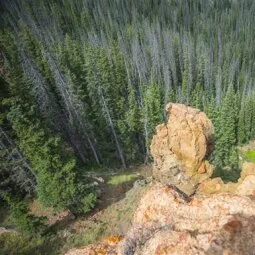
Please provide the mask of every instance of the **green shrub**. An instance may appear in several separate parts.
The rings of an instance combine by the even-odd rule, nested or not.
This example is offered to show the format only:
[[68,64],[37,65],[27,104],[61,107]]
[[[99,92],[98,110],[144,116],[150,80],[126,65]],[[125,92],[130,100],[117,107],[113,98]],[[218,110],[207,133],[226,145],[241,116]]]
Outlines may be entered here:
[[81,200],[82,208],[83,213],[87,213],[88,212],[93,208],[94,208],[96,201],[97,198],[95,193],[90,193],[87,195]]
[[5,195],[5,198],[8,203],[10,207],[10,209],[9,222],[14,225],[17,229],[23,233],[28,236],[38,236],[42,235],[46,232],[47,228],[48,227],[44,224],[46,220],[46,218],[44,217],[35,217],[34,215],[30,215],[29,212],[28,207],[26,203],[22,201],[19,201],[15,198],[11,198],[7,195]]

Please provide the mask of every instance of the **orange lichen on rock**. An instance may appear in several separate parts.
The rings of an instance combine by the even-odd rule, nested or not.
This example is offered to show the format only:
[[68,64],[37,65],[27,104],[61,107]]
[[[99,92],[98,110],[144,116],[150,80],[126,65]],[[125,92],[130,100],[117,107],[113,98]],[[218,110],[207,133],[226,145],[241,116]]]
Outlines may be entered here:
[[64,255],[117,255],[116,245],[124,238],[121,236],[109,236],[101,242],[102,243],[88,245],[88,246],[77,249],[73,249],[71,250],[67,253]]
[[105,241],[107,244],[111,245],[115,245],[123,239],[123,237],[121,236],[110,236],[106,238]]

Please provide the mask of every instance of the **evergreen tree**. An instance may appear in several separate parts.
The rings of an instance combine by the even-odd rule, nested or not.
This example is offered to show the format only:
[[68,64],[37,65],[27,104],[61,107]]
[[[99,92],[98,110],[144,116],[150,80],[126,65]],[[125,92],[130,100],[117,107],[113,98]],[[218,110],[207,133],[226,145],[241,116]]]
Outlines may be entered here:
[[[255,6],[252,0],[242,1],[208,2],[189,4],[183,2],[162,0],[160,4],[155,0],[147,2],[141,1],[104,1],[103,5],[99,0],[54,2],[48,0],[42,1],[9,0],[1,2],[1,24],[0,47],[3,52],[0,56],[0,74],[3,63],[8,72],[4,75],[11,92],[8,96],[15,100],[15,109],[27,103],[26,109],[21,109],[22,116],[33,108],[36,114],[28,117],[27,126],[39,125],[32,132],[45,132],[44,140],[60,138],[73,154],[86,165],[101,164],[109,166],[118,165],[127,165],[138,160],[147,162],[149,157],[149,145],[156,125],[167,117],[163,107],[169,102],[185,103],[205,111],[214,123],[216,131],[216,150],[214,154],[214,160],[219,168],[236,162],[235,146],[249,141],[255,137],[254,80],[252,76],[254,72],[255,47],[253,43],[255,32],[249,25],[255,23]],[[76,170],[70,163],[70,173]],[[230,90],[231,85],[234,95]]]
[[237,97],[235,93],[232,85],[229,85],[228,90],[224,99],[221,107],[219,113],[218,119],[216,119],[216,143],[215,145],[216,149],[214,155],[214,160],[216,167],[221,168],[225,166],[229,166],[234,164],[238,160],[232,160],[235,156],[237,159],[237,155],[235,147],[237,144],[237,134],[236,136],[237,128]]
[[17,197],[12,197],[12,199],[9,195],[5,194],[4,197],[5,200],[8,204],[10,208],[10,213],[11,211],[9,218],[10,222],[15,225],[16,228],[24,234],[30,236],[38,236],[42,235],[46,232],[47,228],[45,224],[46,218],[42,217],[37,217],[30,214],[29,213],[28,205],[19,198]]
[[238,143],[240,144],[244,144],[247,140],[246,132],[245,127],[245,104],[246,103],[242,102],[241,107],[239,111],[238,122]]

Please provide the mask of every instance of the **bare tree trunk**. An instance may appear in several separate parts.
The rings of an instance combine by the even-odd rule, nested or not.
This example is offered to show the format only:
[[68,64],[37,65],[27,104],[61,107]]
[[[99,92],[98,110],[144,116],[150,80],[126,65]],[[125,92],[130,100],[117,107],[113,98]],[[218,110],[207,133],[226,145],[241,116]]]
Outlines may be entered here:
[[18,183],[20,187],[24,187],[28,188],[28,192],[31,194],[35,191],[36,181],[36,175],[35,175],[33,170],[27,161],[18,149],[9,136],[3,129],[4,128],[0,127],[0,150],[6,151],[5,152],[7,156],[7,162],[14,163],[15,163],[14,166],[10,167],[10,174],[13,179],[15,174]]
[[110,128],[114,137],[114,138],[118,152],[122,165],[125,169],[127,168],[123,152],[118,139],[117,135],[115,131],[114,125],[111,118],[109,110],[105,101],[104,96],[102,92],[101,88],[99,88],[99,91],[102,101],[105,112],[106,113]]
[[[78,126],[78,130],[81,131],[88,142],[91,150],[98,165],[99,164],[100,164],[99,156],[96,147],[96,145],[91,141],[95,139],[91,139],[89,130],[88,125],[85,119],[81,117],[81,112],[83,111],[82,107],[82,103],[69,91],[67,85],[58,68],[54,61],[49,54],[46,54],[53,74],[54,74],[55,81],[59,91],[63,99],[66,109],[68,113],[68,117],[70,121],[70,123],[75,122]],[[84,153],[78,149],[80,148],[76,148],[79,150],[79,154],[83,154]],[[83,160],[84,155],[80,156]]]

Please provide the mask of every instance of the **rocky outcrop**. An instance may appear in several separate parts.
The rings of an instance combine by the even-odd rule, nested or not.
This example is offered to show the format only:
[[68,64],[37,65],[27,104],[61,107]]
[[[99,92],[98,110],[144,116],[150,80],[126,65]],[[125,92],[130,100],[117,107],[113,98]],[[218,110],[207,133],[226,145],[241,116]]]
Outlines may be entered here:
[[151,153],[154,159],[154,164],[153,175],[155,179],[165,184],[173,184],[190,196],[196,189],[197,184],[210,177],[213,171],[212,167],[206,159],[212,150],[213,148],[213,142],[214,130],[211,122],[204,113],[196,109],[180,104],[168,104],[166,108],[168,115],[168,120],[167,124],[162,124],[156,127],[156,135],[153,137],[151,145]]
[[209,196],[203,196],[195,197],[191,199],[173,187],[168,187],[160,183],[155,183],[149,190],[142,199],[134,215],[133,225],[131,229],[123,240],[117,238],[111,243],[106,240],[96,245],[91,245],[81,249],[76,249],[71,251],[66,255],[97,255],[102,254],[115,255],[161,255],[165,254],[188,255],[205,254],[220,255],[224,254],[234,255],[255,254],[255,201],[248,197],[231,194],[216,194]]
[[250,254],[254,254],[255,244],[255,202],[247,197],[230,194],[217,194],[210,196],[202,196],[190,199],[185,196],[182,196],[180,192],[174,188],[157,183],[151,188],[143,198],[134,215],[133,227],[119,246],[118,254],[150,255],[171,254],[227,254],[231,255]]
[[225,183],[223,182],[221,178],[218,178],[208,179],[201,183],[198,188],[196,192],[198,194],[208,195],[218,193],[233,193],[238,195],[247,196],[254,196],[255,198],[255,163],[245,162],[244,164],[237,183],[231,183],[233,182]]
[[[169,119],[167,124],[158,125],[151,147],[151,151],[155,161],[153,173],[155,180],[146,185],[151,185],[148,191],[142,198],[135,212],[132,226],[124,238],[116,238],[114,242],[110,243],[106,240],[96,245],[91,245],[84,248],[71,251],[67,255],[77,255],[81,254],[92,255],[106,254],[111,255],[198,255],[245,255],[255,254],[255,174],[255,164],[245,164],[238,183],[224,183],[221,178],[210,179],[212,172],[212,167],[206,159],[213,147],[213,127],[206,115],[198,110],[179,104],[169,104],[167,108]],[[196,190],[196,195],[190,195]]]

